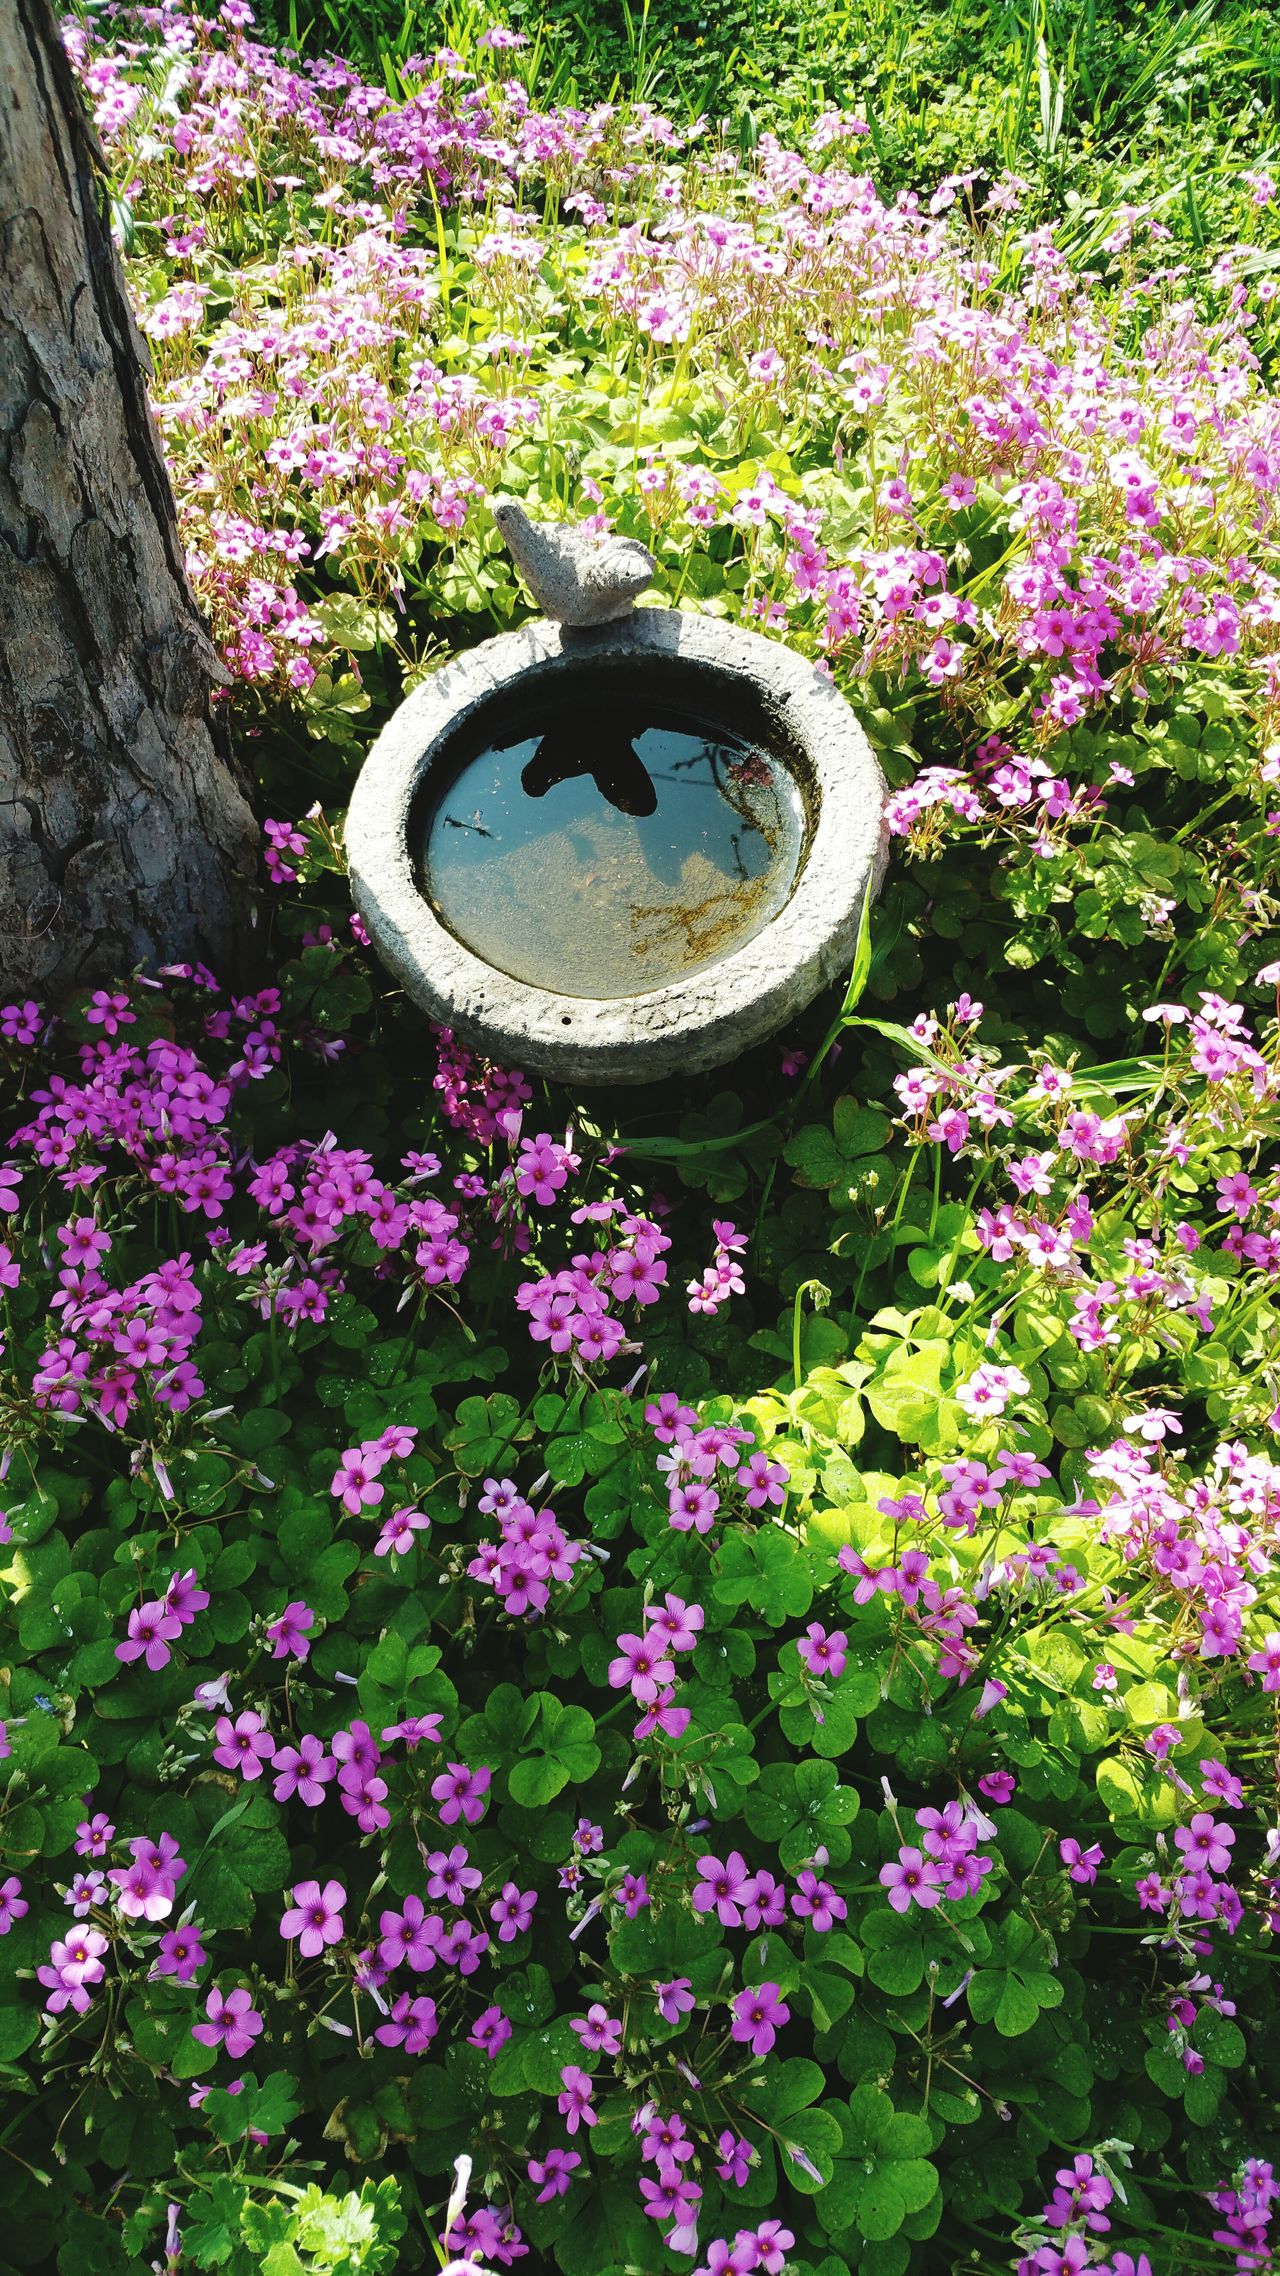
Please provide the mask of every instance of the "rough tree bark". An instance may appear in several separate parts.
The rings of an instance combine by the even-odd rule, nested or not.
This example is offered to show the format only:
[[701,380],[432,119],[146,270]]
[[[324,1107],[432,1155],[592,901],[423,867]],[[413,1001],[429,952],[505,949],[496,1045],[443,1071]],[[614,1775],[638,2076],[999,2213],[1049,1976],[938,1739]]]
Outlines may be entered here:
[[104,219],[100,159],[48,0],[0,0],[0,984],[54,1001],[73,987],[145,964],[201,957],[228,976],[243,970],[250,933],[256,829],[209,699],[222,673],[189,591],[157,428],[145,394],[147,352],[133,320],[115,247]]

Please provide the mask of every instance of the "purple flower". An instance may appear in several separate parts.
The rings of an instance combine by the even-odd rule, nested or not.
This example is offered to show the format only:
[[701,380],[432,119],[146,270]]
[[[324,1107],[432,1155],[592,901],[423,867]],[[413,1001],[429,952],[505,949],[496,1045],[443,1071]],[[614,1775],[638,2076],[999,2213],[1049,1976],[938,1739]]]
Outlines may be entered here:
[[697,2006],[690,1979],[679,1977],[664,1983],[658,1983],[655,1987],[655,1998],[660,2015],[665,2022],[672,2025],[679,2023],[683,2014],[692,2012]]
[[699,1859],[697,1865],[699,1884],[692,1893],[694,1910],[704,1914],[714,1909],[722,1925],[737,1927],[742,1925],[741,1905],[750,1900],[754,1885],[742,1854],[733,1850],[724,1863],[710,1855]]
[[149,1671],[157,1672],[167,1664],[171,1656],[170,1644],[182,1633],[182,1620],[161,1600],[152,1600],[130,1612],[128,1623],[128,1641],[117,1645],[115,1656],[124,1663],[143,1658]]
[[476,1824],[483,1818],[487,1805],[485,1798],[491,1782],[491,1772],[486,1766],[472,1772],[465,1764],[451,1762],[432,1783],[431,1794],[440,1805],[439,1816],[443,1824],[452,1824],[461,1817],[469,1824]]
[[586,2018],[571,2018],[571,2028],[579,2037],[586,2051],[614,2056],[620,2052],[622,2027],[619,2022],[609,2017],[604,2005],[597,2003],[590,2006]]
[[156,1977],[172,1975],[181,1983],[189,1983],[208,1960],[195,1926],[167,1930],[162,1936],[158,1954],[152,1965],[151,1976]]
[[563,2090],[558,2097],[558,2110],[565,2119],[567,2133],[574,2135],[580,2122],[590,2126],[595,2125],[597,2114],[592,2107],[593,2087],[590,2075],[577,2066],[571,2065],[561,2069],[560,2076]]
[[789,1472],[781,1464],[771,1463],[763,1450],[756,1450],[736,1472],[737,1483],[746,1489],[746,1500],[749,1507],[758,1509],[770,1504],[780,1507],[785,1498],[785,1490],[789,1482]]
[[288,1940],[298,1938],[301,1957],[312,1958],[320,1955],[326,1946],[340,1941],[343,1934],[342,1909],[346,1902],[346,1891],[342,1884],[331,1878],[322,1886],[314,1879],[297,1884],[292,1891],[293,1905],[282,1915],[280,1934]]
[[245,1780],[255,1780],[262,1775],[264,1763],[274,1755],[274,1742],[265,1728],[262,1717],[254,1710],[245,1710],[233,1720],[228,1716],[220,1717],[215,1727],[214,1760],[227,1769],[239,1769]]
[[21,1893],[22,1884],[16,1875],[9,1875],[0,1885],[0,1935],[7,1934],[15,1922],[26,1914],[29,1908]]
[[786,1890],[767,1869],[762,1869],[755,1874],[752,1884],[741,1892],[744,1926],[753,1933],[759,1930],[779,1927],[786,1918]]
[[997,1771],[981,1776],[978,1781],[978,1790],[988,1800],[997,1806],[1009,1803],[1016,1789],[1016,1777],[1007,1771]]
[[735,2041],[748,2045],[755,2056],[766,2055],[774,2045],[777,2033],[790,2018],[790,2010],[782,1998],[779,1985],[767,1981],[754,1989],[743,1990],[731,2003],[731,2036]]
[[434,1899],[444,1898],[456,1905],[462,1904],[467,1893],[481,1887],[483,1878],[481,1872],[468,1864],[468,1850],[460,1842],[447,1851],[430,1851],[425,1859],[428,1872],[427,1894]]
[[223,2047],[234,2061],[246,2054],[263,2030],[263,2019],[253,2006],[251,1993],[238,1987],[225,1996],[215,1984],[209,1991],[206,2001],[207,2021],[192,2026],[192,2036],[209,2047]]
[[351,1516],[359,1516],[365,1508],[375,1508],[385,1497],[385,1487],[377,1482],[386,1459],[385,1455],[370,1445],[361,1448],[346,1450],[341,1457],[339,1467],[331,1480],[331,1490]]
[[294,1658],[305,1662],[310,1650],[309,1633],[314,1624],[315,1616],[310,1607],[299,1599],[289,1603],[279,1617],[267,1625],[265,1633],[272,1646],[272,1658],[279,1659]]
[[913,1901],[923,1909],[931,1909],[939,1902],[943,1877],[932,1860],[926,1860],[919,1849],[905,1845],[900,1848],[898,1860],[887,1864],[879,1871],[879,1881],[889,1892],[889,1903],[896,1912],[906,1913]]
[[717,2154],[716,2173],[725,2184],[740,2189],[744,2186],[749,2174],[753,2157],[752,2145],[729,2129],[724,2129],[716,2141]]
[[423,1995],[412,1997],[405,1992],[393,2001],[389,2019],[375,2030],[374,2036],[383,2046],[404,2046],[406,2054],[421,2054],[430,2044],[438,2029],[436,2004],[430,1997]]
[[827,1882],[818,1878],[811,1869],[803,1869],[797,1876],[798,1888],[791,1900],[791,1909],[797,1917],[809,1920],[813,1929],[821,1934],[829,1931],[835,1922],[847,1918],[847,1904]]
[[1067,1867],[1072,1881],[1086,1886],[1096,1881],[1098,1865],[1102,1862],[1103,1852],[1100,1845],[1094,1844],[1087,1850],[1082,1850],[1079,1840],[1067,1837],[1059,1842],[1059,1852],[1062,1863]]
[[499,1941],[510,1942],[529,1927],[537,1901],[536,1891],[531,1890],[522,1892],[514,1882],[507,1881],[490,1909],[490,1919],[497,1925]]
[[829,1635],[825,1628],[817,1621],[808,1625],[805,1636],[796,1642],[799,1656],[810,1673],[838,1679],[844,1671],[846,1660],[847,1635],[838,1630]]
[[116,1829],[104,1813],[97,1813],[92,1818],[77,1825],[74,1846],[75,1854],[85,1857],[101,1858],[107,1854]]
[[608,1680],[612,1688],[630,1688],[634,1697],[642,1704],[656,1700],[659,1690],[672,1683],[676,1674],[674,1662],[665,1656],[661,1639],[655,1635],[645,1638],[628,1633],[618,1636],[618,1655],[609,1663]]
[[616,1901],[621,1904],[626,1918],[633,1919],[642,1910],[648,1907],[650,1902],[645,1875],[626,1873],[615,1892]]
[[381,1735],[384,1742],[402,1741],[408,1753],[414,1752],[419,1744],[436,1744],[440,1742],[442,1717],[439,1712],[420,1716],[411,1716],[383,1729]]
[[427,1972],[435,1962],[444,1925],[439,1915],[427,1915],[422,1900],[411,1894],[405,1901],[403,1913],[385,1909],[380,1916],[379,1957],[388,1969],[404,1963],[416,1972]]
[[549,2149],[544,2160],[530,2159],[527,2168],[527,2179],[537,2187],[536,2203],[546,2203],[565,2194],[569,2189],[574,2171],[582,2161],[579,2153],[554,2147]]
[[49,1963],[36,1969],[37,1978],[50,1992],[44,2010],[54,2016],[69,2007],[76,2013],[85,2013],[90,2005],[90,1988],[102,1980],[105,1972],[101,1957],[108,1950],[108,1938],[97,1930],[80,1926],[64,1940],[55,1939],[51,1945]]
[[135,1858],[130,1867],[113,1869],[107,1876],[116,1889],[116,1904],[121,1914],[127,1918],[155,1921],[165,1918],[174,1906],[174,1883],[141,1858]]
[[314,1809],[324,1798],[325,1785],[334,1777],[337,1767],[336,1759],[326,1752],[322,1740],[312,1734],[303,1734],[298,1748],[284,1747],[274,1753],[272,1767],[276,1774],[273,1784],[274,1799],[283,1802],[296,1793],[302,1803]]
[[512,2035],[512,2026],[498,2006],[492,2004],[481,2013],[468,2036],[467,2043],[484,2052],[491,2060]]

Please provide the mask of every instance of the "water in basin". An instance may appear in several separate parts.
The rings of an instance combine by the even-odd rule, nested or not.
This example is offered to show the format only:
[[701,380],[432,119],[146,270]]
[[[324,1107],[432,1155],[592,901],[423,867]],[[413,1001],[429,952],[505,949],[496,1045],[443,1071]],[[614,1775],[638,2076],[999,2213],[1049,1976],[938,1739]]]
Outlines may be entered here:
[[801,787],[787,767],[761,743],[653,704],[648,706],[629,697],[561,709],[553,725],[526,715],[469,758],[419,826],[418,877],[440,920],[473,952],[511,978],[567,995],[600,999],[644,993],[706,969],[759,932],[789,900],[803,854],[807,821]]

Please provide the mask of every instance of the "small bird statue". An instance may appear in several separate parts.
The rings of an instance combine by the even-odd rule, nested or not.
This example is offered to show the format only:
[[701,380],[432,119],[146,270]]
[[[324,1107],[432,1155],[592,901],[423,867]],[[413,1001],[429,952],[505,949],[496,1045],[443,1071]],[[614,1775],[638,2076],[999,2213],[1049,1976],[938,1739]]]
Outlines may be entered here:
[[651,583],[657,570],[654,558],[640,542],[619,535],[600,535],[567,526],[535,524],[517,499],[499,496],[493,503],[493,519],[543,615],[569,628],[584,628],[617,620],[630,612],[638,595]]

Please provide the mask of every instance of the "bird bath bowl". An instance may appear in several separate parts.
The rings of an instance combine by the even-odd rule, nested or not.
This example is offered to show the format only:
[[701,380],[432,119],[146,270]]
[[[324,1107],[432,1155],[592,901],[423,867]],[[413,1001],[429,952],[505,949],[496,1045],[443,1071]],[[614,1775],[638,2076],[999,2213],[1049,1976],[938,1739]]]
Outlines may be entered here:
[[777,642],[714,619],[649,606],[605,623],[569,628],[542,618],[482,644],[429,677],[400,706],[373,746],[355,788],[346,829],[353,895],[376,950],[415,1002],[493,1058],[578,1083],[638,1083],[717,1066],[770,1034],[851,964],[864,898],[875,891],[884,859],[884,779],[850,707],[822,674]]

